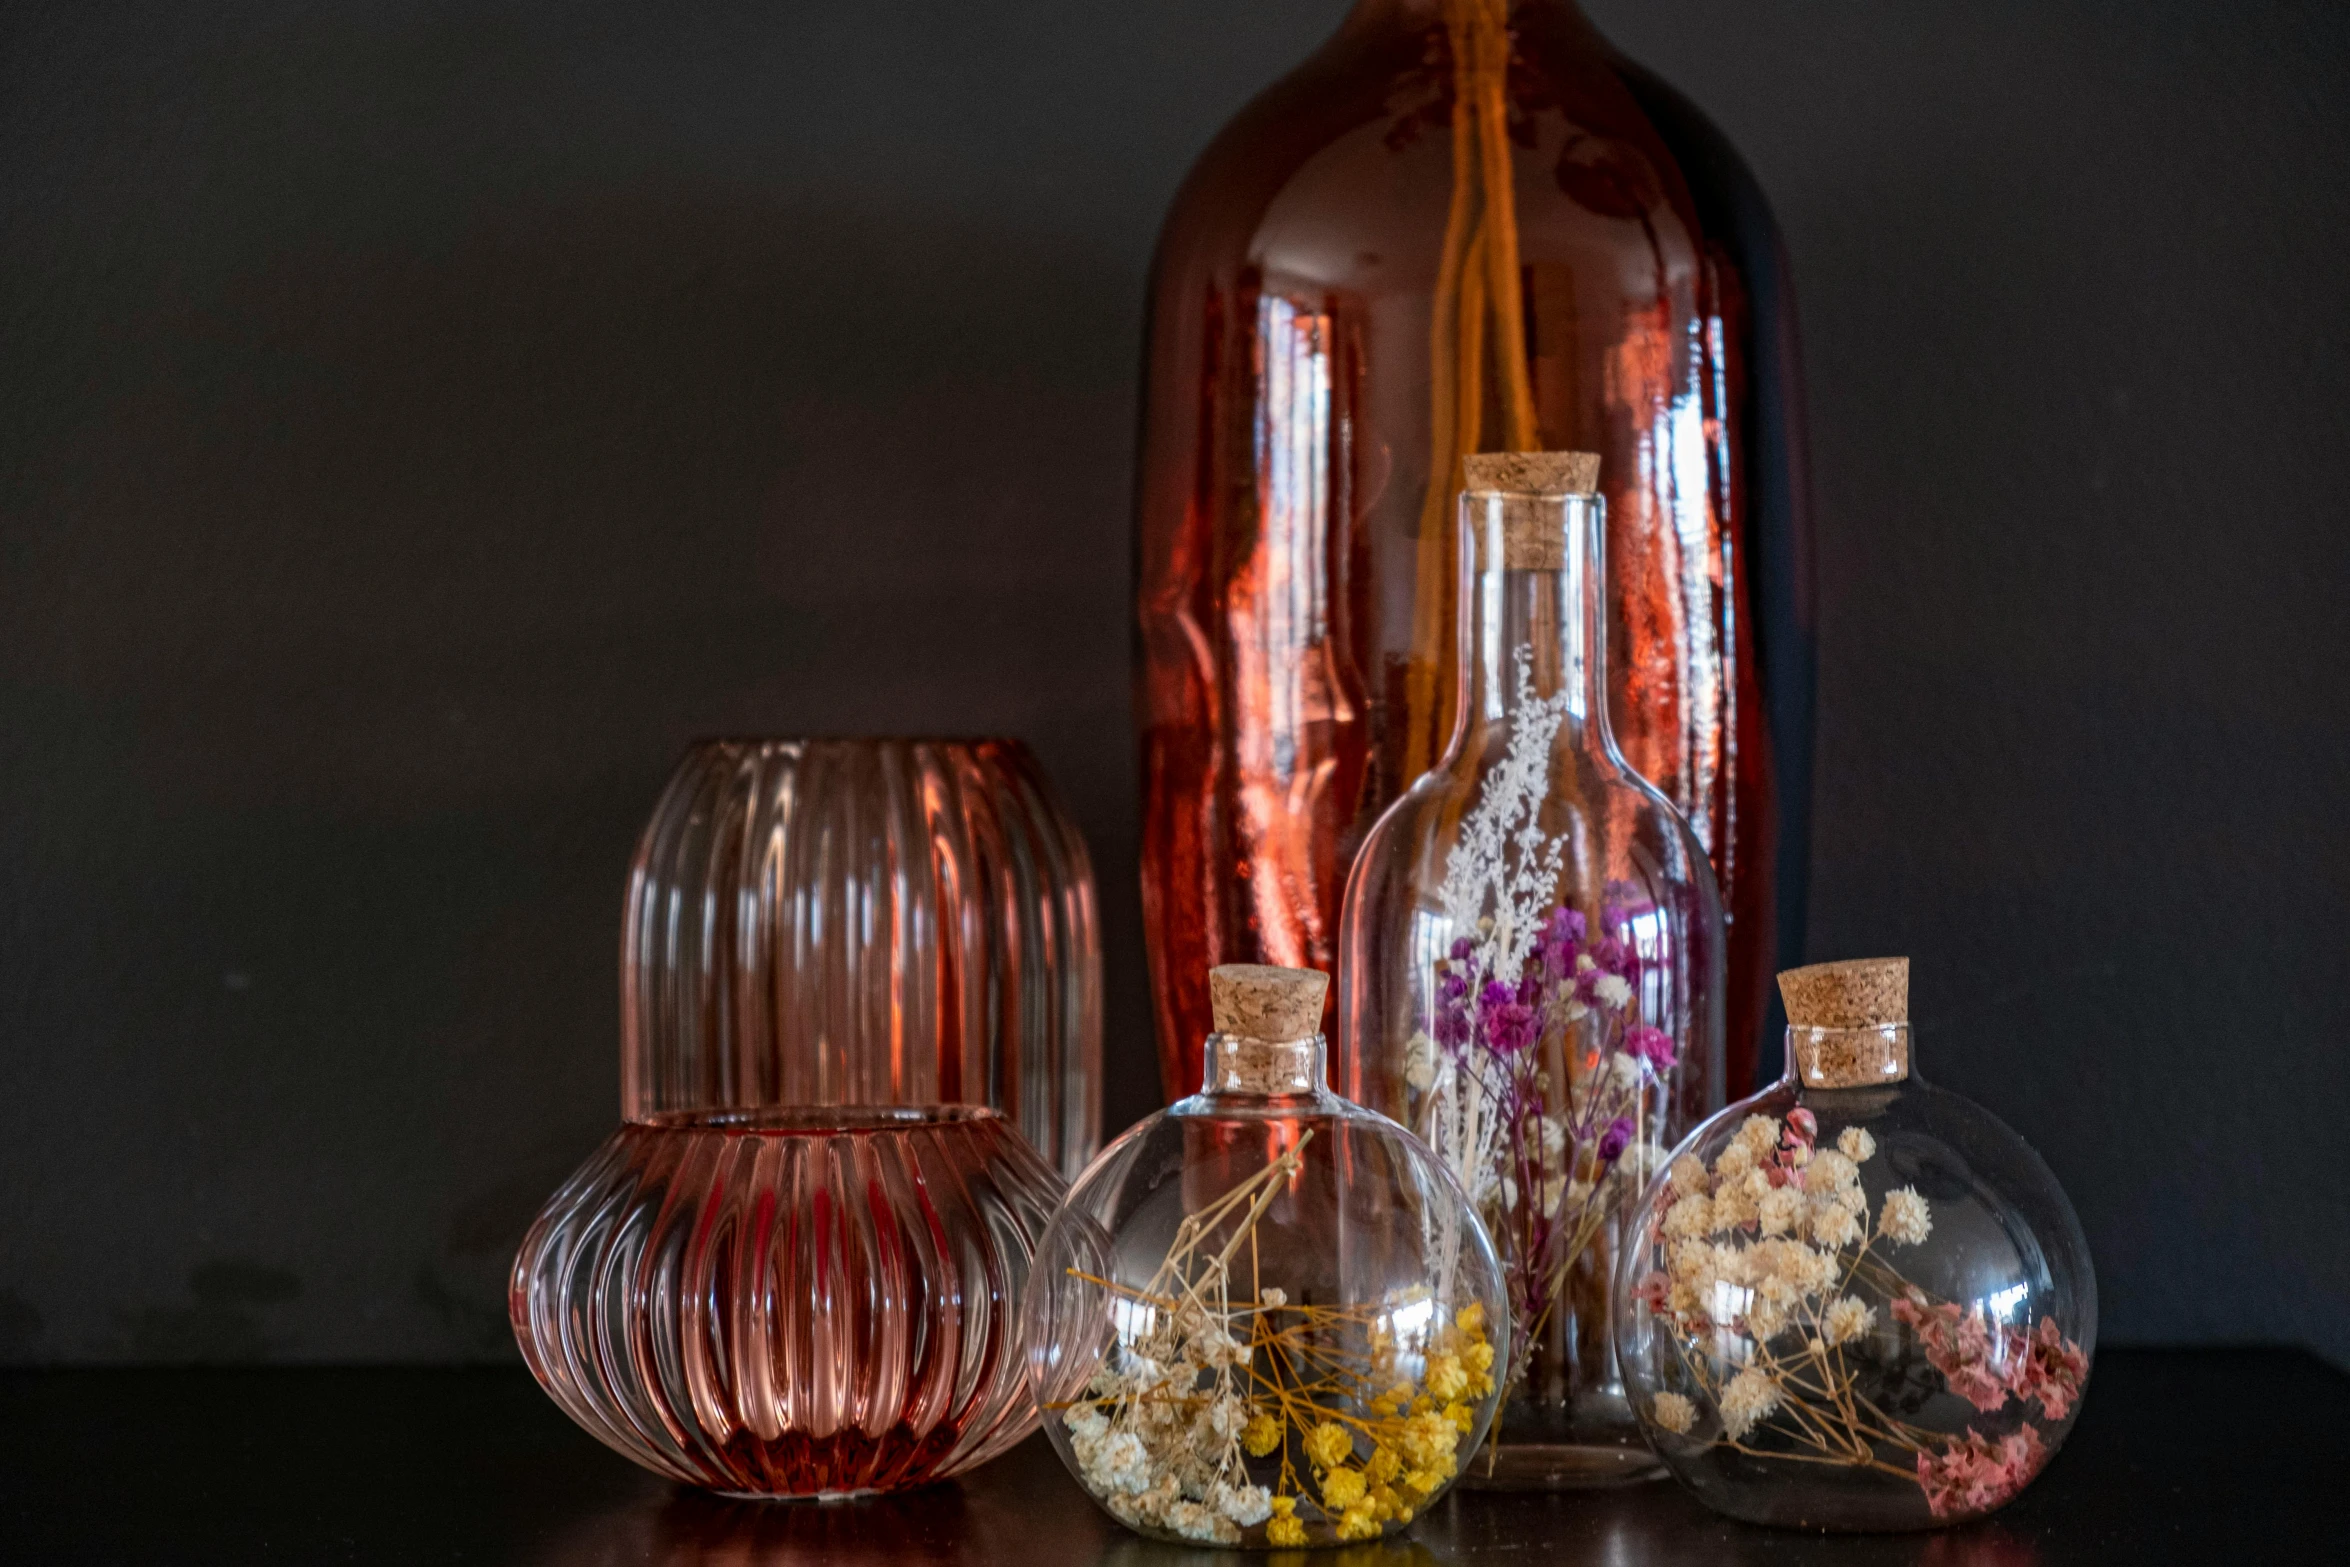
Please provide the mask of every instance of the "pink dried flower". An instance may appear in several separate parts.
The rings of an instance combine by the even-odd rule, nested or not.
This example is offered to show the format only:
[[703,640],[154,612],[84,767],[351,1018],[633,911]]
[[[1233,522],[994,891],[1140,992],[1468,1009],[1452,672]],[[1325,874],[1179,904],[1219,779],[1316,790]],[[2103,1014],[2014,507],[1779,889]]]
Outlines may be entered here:
[[1963,1432],[1938,1453],[1920,1451],[1917,1457],[1918,1480],[1933,1515],[1941,1520],[1991,1511],[2008,1501],[2036,1476],[2048,1453],[2034,1428],[2026,1425],[1996,1441],[1971,1430]]
[[1677,1053],[1671,1036],[1662,1029],[1647,1025],[1639,1025],[1630,1030],[1627,1036],[1625,1047],[1629,1052],[1649,1062],[1660,1074],[1670,1070],[1677,1060]]
[[1986,1413],[2002,1408],[2010,1391],[1994,1363],[1994,1342],[1982,1319],[1949,1302],[1938,1306],[1922,1306],[1906,1298],[1892,1302],[1892,1315],[1918,1337],[1930,1363],[1942,1375],[1949,1389]]
[[1816,1117],[1808,1108],[1798,1107],[1790,1112],[1787,1118],[1786,1125],[1792,1140],[1797,1141],[1808,1147],[1816,1142],[1818,1129]]
[[2045,1419],[2056,1422],[2065,1419],[2080,1395],[2088,1370],[2087,1358],[2076,1343],[2062,1336],[2053,1318],[2043,1317],[2033,1335],[2015,1334],[2013,1347],[2017,1352],[2010,1370],[2009,1388],[2018,1399],[2038,1399]]

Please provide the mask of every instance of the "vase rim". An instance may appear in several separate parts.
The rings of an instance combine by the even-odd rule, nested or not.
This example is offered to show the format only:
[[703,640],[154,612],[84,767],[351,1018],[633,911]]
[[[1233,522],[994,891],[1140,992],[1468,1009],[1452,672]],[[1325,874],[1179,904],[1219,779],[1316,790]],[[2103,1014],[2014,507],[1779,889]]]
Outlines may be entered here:
[[882,1105],[785,1105],[699,1110],[667,1110],[644,1113],[628,1119],[629,1126],[752,1136],[824,1136],[878,1132],[902,1132],[926,1128],[1004,1122],[1002,1113],[988,1106],[964,1104]]

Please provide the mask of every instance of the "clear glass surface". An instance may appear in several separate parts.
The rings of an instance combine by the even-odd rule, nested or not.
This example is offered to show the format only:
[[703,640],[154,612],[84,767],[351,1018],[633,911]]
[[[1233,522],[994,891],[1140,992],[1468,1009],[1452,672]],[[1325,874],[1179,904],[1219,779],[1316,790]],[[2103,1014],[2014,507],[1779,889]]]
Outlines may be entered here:
[[1144,893],[1166,1095],[1189,1092],[1210,1018],[1204,975],[1219,962],[1333,966],[1342,891],[1364,833],[1443,749],[1454,702],[1452,511],[1460,452],[1570,448],[1602,454],[1620,627],[1609,690],[1624,754],[1681,809],[1714,862],[1728,916],[1728,1083],[1751,1089],[1773,954],[1774,876],[1800,883],[1809,717],[1808,509],[1791,297],[1767,204],[1726,141],[1684,98],[1612,49],[1568,0],[1362,0],[1325,45],[1231,120],[1193,168],[1168,214],[1153,265],[1137,500]]
[[1448,752],[1378,821],[1357,859],[1342,922],[1335,1078],[1341,1090],[1423,1135],[1467,1190],[1501,1250],[1518,1338],[1506,1403],[1489,1448],[1468,1466],[1467,1484],[1526,1489],[1608,1483],[1656,1473],[1619,1383],[1608,1319],[1608,1284],[1627,1208],[1673,1141],[1722,1102],[1722,921],[1706,856],[1672,805],[1622,758],[1608,719],[1602,505],[1595,497],[1472,492],[1461,498],[1462,636],[1459,717]]
[[2029,1145],[1986,1110],[1915,1075],[1874,1087],[1811,1088],[1792,1066],[1786,1080],[1699,1126],[1641,1201],[1616,1286],[1620,1357],[1633,1401],[1662,1460],[1707,1506],[1748,1521],[1824,1530],[1896,1530],[1955,1524],[2001,1507],[2041,1472],[2077,1419],[2096,1336],[2096,1287],[2084,1236],[2055,1178]]
[[1064,1176],[1082,1169],[1099,1144],[1100,957],[1093,878],[1087,848],[1024,744],[1006,740],[710,740],[682,760],[640,841],[630,875],[623,951],[622,1098],[626,1118],[797,1105],[983,1104],[1001,1110]]
[[1262,1070],[1218,1076],[1216,1062],[1233,1037],[1216,1035],[1206,1049],[1209,1088],[1144,1121],[1113,1143],[1075,1185],[1041,1241],[1024,1308],[1031,1380],[1053,1445],[1090,1494],[1125,1525],[1161,1539],[1262,1548],[1376,1539],[1401,1529],[1445,1492],[1490,1422],[1509,1329],[1496,1256],[1457,1185],[1422,1144],[1393,1122],[1330,1094],[1324,1082],[1321,1039],[1296,1044],[1297,1059],[1272,1094],[1219,1085],[1268,1082]]
[[514,1270],[510,1305],[517,1338],[534,1375],[573,1419],[612,1448],[662,1474],[732,1495],[828,1498],[898,1488],[952,1475],[1000,1452],[1034,1427],[1022,1372],[1017,1310],[1031,1255],[1061,1185],[1004,1118],[981,1108],[929,1109],[822,1109],[672,1113],[622,1125],[551,1201],[527,1235]]

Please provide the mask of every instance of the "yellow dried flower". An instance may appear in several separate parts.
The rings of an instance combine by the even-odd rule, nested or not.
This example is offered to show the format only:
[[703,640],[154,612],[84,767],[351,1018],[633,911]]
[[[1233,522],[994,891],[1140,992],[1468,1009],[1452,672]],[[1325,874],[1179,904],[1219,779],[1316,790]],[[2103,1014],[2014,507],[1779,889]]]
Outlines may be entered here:
[[1303,1522],[1295,1517],[1284,1514],[1271,1518],[1266,1527],[1267,1543],[1275,1547],[1301,1547],[1307,1544],[1307,1534]]
[[1460,1397],[1467,1387],[1468,1377],[1457,1355],[1438,1354],[1427,1357],[1425,1383],[1430,1396],[1442,1403],[1448,1403]]
[[1297,1502],[1297,1497],[1284,1495],[1271,1498],[1269,1505],[1274,1516],[1282,1518],[1293,1516]]
[[1341,1541],[1377,1538],[1382,1532],[1368,1505],[1359,1505],[1343,1513],[1338,1522],[1336,1537]]
[[1462,1435],[1467,1435],[1474,1425],[1474,1410],[1469,1404],[1456,1402],[1447,1406],[1442,1412]]
[[1392,1448],[1382,1445],[1376,1447],[1364,1470],[1366,1478],[1375,1485],[1384,1485],[1393,1480],[1402,1470],[1402,1462]]
[[1327,1508],[1342,1511],[1352,1506],[1363,1498],[1367,1490],[1367,1483],[1361,1471],[1343,1467],[1329,1469],[1322,1477],[1322,1497]]
[[1481,1302],[1473,1302],[1459,1313],[1454,1321],[1461,1331],[1473,1337],[1482,1337],[1486,1318],[1485,1308]]
[[1283,1425],[1268,1412],[1259,1409],[1252,1417],[1241,1433],[1242,1445],[1249,1454],[1256,1457],[1267,1457],[1281,1444]]
[[1404,1485],[1424,1494],[1434,1494],[1455,1473],[1455,1464],[1451,1454],[1445,1454],[1425,1467],[1409,1471],[1404,1477]]
[[1335,1422],[1325,1421],[1317,1426],[1309,1435],[1304,1444],[1307,1455],[1317,1465],[1327,1468],[1339,1465],[1352,1454],[1352,1439],[1344,1427]]

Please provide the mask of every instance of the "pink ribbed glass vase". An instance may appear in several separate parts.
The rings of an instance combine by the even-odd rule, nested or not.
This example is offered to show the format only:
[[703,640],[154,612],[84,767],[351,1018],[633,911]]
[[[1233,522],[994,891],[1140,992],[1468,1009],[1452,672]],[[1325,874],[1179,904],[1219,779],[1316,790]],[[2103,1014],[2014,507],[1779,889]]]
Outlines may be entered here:
[[1031,1245],[1059,1198],[1059,1183],[1002,1116],[982,1108],[788,1110],[663,1117],[623,1126],[553,1200],[521,1250],[513,1293],[518,1337],[539,1380],[582,1427],[647,1468],[733,1495],[824,1496],[893,1489],[952,1474],[997,1454],[1033,1427],[1012,1311],[1024,1284]]
[[510,1314],[527,1362],[554,1399],[589,1432],[653,1471],[741,1497],[833,1497],[900,1488],[953,1474],[996,1454],[1033,1428],[1016,1309],[1035,1244],[1062,1188],[1047,1158],[1081,1167],[1098,1137],[1099,959],[1087,852],[1026,751],[1014,742],[872,741],[709,742],[687,754],[640,841],[630,880],[623,946],[622,1125],[549,1202],[525,1238],[511,1279]]

